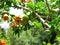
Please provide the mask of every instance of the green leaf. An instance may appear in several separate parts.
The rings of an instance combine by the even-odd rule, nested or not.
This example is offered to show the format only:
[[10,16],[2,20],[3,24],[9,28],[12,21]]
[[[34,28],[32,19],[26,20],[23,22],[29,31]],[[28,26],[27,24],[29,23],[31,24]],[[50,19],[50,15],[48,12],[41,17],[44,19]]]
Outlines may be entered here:
[[60,35],[56,37],[56,41],[57,39],[59,42],[60,38]]
[[8,11],[9,10],[9,6],[7,4],[6,6],[5,4],[4,9]]
[[28,15],[30,20],[34,18],[34,14],[30,13],[32,14]]
[[56,4],[58,5],[56,6],[60,6],[60,0],[57,0]]
[[35,28],[42,28],[43,27],[41,22],[38,22],[34,21],[33,23],[35,26]]
[[26,5],[30,8],[32,9],[30,10],[34,10],[35,8],[34,4],[31,2],[30,3]]
[[60,24],[57,28],[60,32]]
[[55,0],[50,0],[51,3],[55,2],[53,1]]
[[49,10],[47,8],[45,11],[45,14],[49,14]]
[[47,43],[47,45],[52,45],[49,43]]
[[36,6],[37,7],[41,9],[43,9],[45,7],[45,3],[41,1],[37,3]]
[[45,41],[41,42],[44,44],[42,45],[46,45],[46,42]]
[[56,17],[51,23],[51,25],[55,25],[59,22],[60,18],[60,17]]
[[11,6],[11,3],[13,2],[7,1],[6,0],[6,5]]

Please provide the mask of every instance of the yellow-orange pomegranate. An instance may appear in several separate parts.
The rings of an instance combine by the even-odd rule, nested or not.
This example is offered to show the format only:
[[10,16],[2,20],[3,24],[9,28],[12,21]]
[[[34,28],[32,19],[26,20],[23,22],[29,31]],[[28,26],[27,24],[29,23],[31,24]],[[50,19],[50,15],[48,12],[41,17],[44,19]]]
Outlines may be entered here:
[[4,40],[0,40],[0,45],[6,45],[6,41]]
[[13,22],[11,25],[12,28],[15,28],[16,26],[15,22],[14,24]]

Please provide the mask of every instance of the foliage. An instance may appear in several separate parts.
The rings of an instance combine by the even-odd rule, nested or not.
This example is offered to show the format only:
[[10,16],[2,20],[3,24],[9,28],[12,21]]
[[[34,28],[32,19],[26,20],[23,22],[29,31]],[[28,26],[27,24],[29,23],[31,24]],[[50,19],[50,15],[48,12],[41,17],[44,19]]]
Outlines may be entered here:
[[[60,43],[60,35],[59,37],[60,33],[60,0],[48,0],[50,1],[46,0],[32,0],[29,2],[26,1],[28,0],[0,0],[0,40],[6,40],[6,44],[9,45],[52,45],[50,44],[55,45],[59,45]],[[38,15],[36,15],[37,12]],[[22,1],[24,2],[21,2]]]

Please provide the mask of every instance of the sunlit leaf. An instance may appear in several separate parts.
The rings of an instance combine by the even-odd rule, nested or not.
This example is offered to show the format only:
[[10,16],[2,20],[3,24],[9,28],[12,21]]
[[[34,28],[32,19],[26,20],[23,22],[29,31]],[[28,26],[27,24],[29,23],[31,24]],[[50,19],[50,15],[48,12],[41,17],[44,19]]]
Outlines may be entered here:
[[49,14],[49,10],[47,8],[45,11],[45,14]]
[[27,6],[33,10],[35,9],[35,6],[31,1]]
[[37,3],[36,6],[37,7],[41,9],[43,9],[45,7],[45,3],[41,1]]

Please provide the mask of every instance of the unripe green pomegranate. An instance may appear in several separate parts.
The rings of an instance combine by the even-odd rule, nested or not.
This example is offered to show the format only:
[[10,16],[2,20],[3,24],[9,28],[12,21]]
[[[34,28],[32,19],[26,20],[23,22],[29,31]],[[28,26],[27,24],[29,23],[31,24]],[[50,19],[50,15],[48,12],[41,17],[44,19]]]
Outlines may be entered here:
[[26,25],[28,22],[29,18],[26,14],[25,16],[23,16],[21,21],[21,25]]

